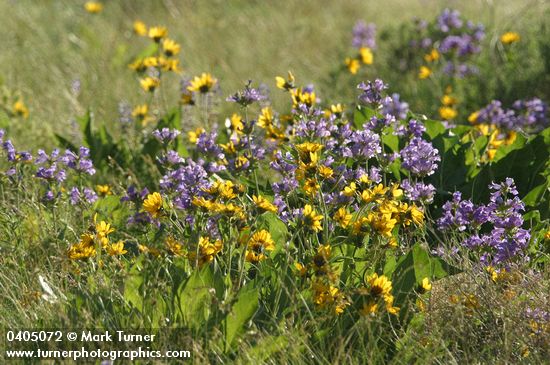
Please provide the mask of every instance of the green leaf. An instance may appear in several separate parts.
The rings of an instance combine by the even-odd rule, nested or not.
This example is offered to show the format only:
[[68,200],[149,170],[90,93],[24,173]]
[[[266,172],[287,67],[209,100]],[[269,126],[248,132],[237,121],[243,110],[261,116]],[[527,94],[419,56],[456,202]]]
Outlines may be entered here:
[[124,296],[125,300],[136,308],[140,311],[143,311],[143,297],[140,291],[144,280],[143,274],[140,270],[141,263],[137,261],[137,263],[133,265],[129,272],[129,274],[126,278],[124,284]]
[[211,313],[211,305],[213,300],[213,296],[210,291],[214,286],[214,275],[211,267],[207,266],[202,269],[194,271],[190,278],[178,288],[175,297],[175,305],[179,310],[185,324],[193,329],[197,330],[206,325]]
[[257,310],[259,305],[258,302],[259,295],[257,290],[254,286],[253,281],[242,288],[239,292],[237,299],[230,312],[225,319],[225,351],[227,352],[230,348],[237,335],[243,330],[245,325],[252,317]]
[[286,242],[288,233],[288,229],[285,223],[280,220],[276,214],[270,212],[266,212],[259,217],[259,221],[263,223],[268,229],[273,239],[278,247],[279,248],[283,247]]
[[365,122],[371,118],[376,115],[376,111],[374,109],[363,106],[357,106],[357,107],[354,112],[354,115],[353,119],[355,127],[360,128]]

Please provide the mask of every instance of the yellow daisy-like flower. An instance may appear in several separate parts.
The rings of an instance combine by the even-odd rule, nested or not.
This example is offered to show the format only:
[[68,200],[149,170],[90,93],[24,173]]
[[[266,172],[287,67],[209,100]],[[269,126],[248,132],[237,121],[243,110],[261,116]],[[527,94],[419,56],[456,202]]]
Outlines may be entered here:
[[302,221],[304,225],[305,226],[312,230],[317,232],[318,231],[322,230],[321,221],[323,217],[322,215],[318,215],[311,205],[308,204],[304,206],[302,214]]
[[28,109],[22,100],[18,100],[13,104],[12,111],[14,115],[20,116],[24,118],[28,118],[29,114],[29,110]]
[[123,241],[119,241],[117,242],[107,246],[106,249],[107,253],[111,256],[123,255],[123,254],[127,253],[127,251],[124,247],[124,243]]
[[326,179],[330,178],[333,176],[333,172],[334,173],[332,168],[322,165],[318,167],[318,171],[320,176]]
[[293,102],[293,106],[296,107],[300,104],[304,104],[308,107],[310,107],[314,105],[316,101],[316,94],[312,91],[303,91],[300,87],[299,89],[295,89],[291,90],[291,95]]
[[165,241],[165,244],[168,250],[172,255],[177,256],[184,256],[185,254],[183,248],[183,246],[171,236],[168,236]]
[[357,186],[355,182],[351,182],[348,186],[345,186],[342,192],[343,195],[349,197],[351,197],[355,195],[357,188]]
[[132,117],[136,119],[137,121],[141,121],[142,125],[146,125],[155,118],[150,117],[148,114],[149,109],[147,104],[141,104],[143,105],[138,105],[133,109],[132,113]]
[[[211,241],[209,237],[200,237],[198,245],[198,265],[201,266],[207,263],[212,262],[215,256],[222,250],[223,246],[222,241],[220,240]],[[188,254],[188,258],[193,262],[197,259],[197,251],[190,251]]]
[[140,36],[144,36],[147,35],[147,26],[142,21],[136,20],[133,24],[133,29],[134,33]]
[[190,84],[187,88],[189,91],[194,92],[207,93],[216,85],[217,81],[210,73],[202,73],[201,76],[195,76],[193,80],[191,80]]
[[99,195],[103,196],[112,195],[112,193],[111,189],[109,185],[96,185],[96,191],[97,191]]
[[89,245],[81,241],[81,242],[73,245],[69,248],[67,252],[67,256],[72,260],[79,260],[88,258],[96,255],[96,249],[94,245]]
[[178,43],[173,40],[169,39],[164,39],[162,42],[162,46],[164,54],[168,57],[174,56],[180,52],[181,47]]
[[432,49],[429,53],[424,56],[425,61],[428,62],[432,62],[436,61],[440,58],[440,54],[439,53],[436,49]]
[[333,217],[334,221],[341,227],[344,228],[348,227],[349,224],[352,218],[352,214],[351,214],[344,208],[342,207],[338,209],[338,210]]
[[278,208],[266,199],[264,197],[260,196],[253,195],[253,200],[257,208],[262,211],[265,212],[269,211],[270,212],[276,213],[278,212]]
[[103,9],[103,5],[101,2],[93,1],[87,1],[84,6],[86,11],[89,13],[95,14],[100,13]]
[[149,213],[153,218],[157,218],[161,213],[161,212],[163,201],[162,197],[158,192],[154,192],[154,193],[148,195],[144,201],[143,206],[143,210]]
[[168,33],[166,27],[161,26],[157,26],[155,27],[151,27],[148,34],[151,39],[158,43],[162,39],[166,37],[167,37]]
[[444,106],[452,106],[457,104],[458,102],[458,100],[454,97],[450,95],[446,94],[441,98],[441,101]]
[[261,128],[268,128],[272,126],[273,124],[273,112],[271,108],[272,107],[265,107],[261,109],[261,113],[258,119],[257,125]]
[[112,226],[108,223],[104,221],[100,221],[100,222],[95,224],[95,233],[96,231],[98,237],[101,238],[105,238],[111,233],[115,231],[115,229],[111,227]]
[[240,169],[245,167],[249,161],[245,156],[240,156],[235,160],[234,164],[236,169]]
[[290,72],[292,71],[288,71],[288,75],[287,79],[283,78],[284,77],[278,76],[276,78],[276,84],[277,88],[289,91],[290,90],[295,88],[294,84],[295,80],[294,75]]
[[304,184],[304,190],[308,195],[313,196],[317,193],[320,188],[320,186],[316,179],[311,178],[307,178]]
[[347,57],[345,60],[345,63],[350,73],[355,75],[358,71],[360,68],[360,61],[354,58]]
[[322,245],[318,247],[316,255],[312,258],[312,264],[314,271],[316,275],[327,275],[330,271],[329,262],[331,254],[331,245]]
[[372,315],[377,313],[378,309],[378,305],[379,306],[377,302],[373,300],[368,300],[363,306],[360,311],[360,314],[364,316]]
[[477,119],[479,115],[479,111],[476,111],[472,113],[468,116],[468,122],[472,123],[472,124],[477,122]]
[[424,277],[420,285],[421,290],[424,292],[430,291],[432,289],[432,285],[429,279],[430,278]]
[[519,34],[515,32],[505,32],[507,33],[502,34],[500,38],[501,42],[504,44],[509,44],[517,42],[519,42],[521,38]]
[[373,53],[371,49],[367,47],[361,47],[359,50],[359,55],[361,60],[364,64],[369,65],[373,64]]
[[350,304],[345,298],[338,288],[330,284],[327,284],[320,281],[315,281],[312,286],[313,290],[314,303],[321,309],[331,308],[336,315],[343,313],[344,309]]
[[458,112],[454,109],[452,107],[444,106],[439,108],[439,114],[442,119],[447,120],[451,120],[455,118],[458,114]]
[[141,79],[140,82],[142,89],[148,92],[152,92],[157,88],[160,86],[160,79],[148,76],[148,77]]
[[371,189],[364,189],[361,195],[362,200],[366,203],[374,202],[379,203],[381,203],[384,198],[384,196],[388,190],[388,188],[383,186],[383,184],[378,184],[378,185]]
[[265,251],[273,251],[275,248],[275,243],[272,238],[270,233],[264,229],[253,234],[250,238],[248,242],[246,254],[246,261],[256,263],[265,259],[266,258]]
[[392,287],[392,282],[384,275],[380,276],[376,273],[372,273],[374,274],[369,275],[367,279],[367,283],[369,284],[369,292],[372,296],[377,297],[381,297],[391,295]]
[[391,233],[397,222],[397,220],[392,218],[392,214],[375,213],[371,213],[367,216],[367,220],[372,229],[382,236],[391,237]]
[[432,73],[431,69],[425,66],[421,66],[419,72],[418,77],[421,79],[425,79],[429,77]]

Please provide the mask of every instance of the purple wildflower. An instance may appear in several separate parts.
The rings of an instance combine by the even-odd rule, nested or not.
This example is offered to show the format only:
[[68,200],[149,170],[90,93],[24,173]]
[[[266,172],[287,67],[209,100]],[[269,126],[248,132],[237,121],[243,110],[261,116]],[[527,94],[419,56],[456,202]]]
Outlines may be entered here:
[[418,137],[414,137],[406,147],[401,151],[402,167],[415,175],[422,176],[428,176],[433,174],[437,168],[437,164],[440,160],[438,150],[434,148],[432,144]]

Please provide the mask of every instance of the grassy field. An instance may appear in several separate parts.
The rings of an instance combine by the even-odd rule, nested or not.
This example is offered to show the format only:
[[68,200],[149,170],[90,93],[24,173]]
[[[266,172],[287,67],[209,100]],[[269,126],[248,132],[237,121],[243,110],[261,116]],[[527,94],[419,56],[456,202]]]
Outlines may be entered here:
[[[24,96],[31,110],[31,118],[20,143],[25,147],[38,140],[42,146],[50,146],[54,132],[67,132],[71,127],[71,120],[89,108],[106,124],[115,123],[120,101],[133,103],[140,99],[135,88],[136,81],[127,66],[140,51],[144,43],[132,35],[132,22],[141,20],[150,25],[161,24],[168,27],[171,36],[182,43],[181,59],[185,74],[189,76],[205,71],[210,72],[221,80],[222,94],[228,95],[241,87],[249,79],[274,87],[274,76],[292,70],[304,84],[312,83],[320,89],[322,96],[337,101],[350,96],[351,80],[339,80],[336,86],[330,74],[343,67],[343,58],[349,50],[352,25],[360,19],[376,23],[380,31],[397,27],[402,22],[417,17],[431,18],[445,7],[455,7],[467,17],[483,22],[489,30],[490,45],[495,46],[499,35],[505,30],[514,29],[526,35],[539,31],[532,19],[548,11],[549,1],[459,1],[393,0],[384,2],[343,0],[325,2],[321,7],[318,1],[285,1],[284,6],[270,1],[156,1],[108,1],[103,12],[97,15],[86,13],[81,2],[44,0],[38,4],[32,1],[3,1],[0,5],[0,19],[5,29],[1,44],[3,51],[0,55],[0,83]],[[388,55],[384,53],[384,42],[379,42],[381,60],[367,76],[371,79],[380,76],[390,77],[396,73],[383,67]],[[389,85],[393,91],[414,90],[414,80],[405,79],[403,86],[399,77]],[[166,92],[170,101],[177,99],[177,82],[172,82],[172,92]],[[75,81],[80,83],[80,92],[77,96],[71,90]],[[283,97],[274,93],[275,103]]]

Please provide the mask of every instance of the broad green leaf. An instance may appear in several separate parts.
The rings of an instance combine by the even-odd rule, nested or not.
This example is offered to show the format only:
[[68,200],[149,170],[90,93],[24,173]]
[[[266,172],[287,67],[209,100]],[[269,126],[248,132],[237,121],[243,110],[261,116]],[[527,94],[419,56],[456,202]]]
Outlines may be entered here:
[[228,351],[236,337],[243,330],[245,325],[252,317],[258,308],[258,301],[259,295],[257,290],[254,286],[254,281],[245,286],[240,290],[236,301],[231,310],[225,319],[225,350]]
[[199,270],[194,271],[190,278],[180,286],[176,293],[175,299],[176,301],[175,305],[179,310],[185,325],[197,330],[206,325],[211,313],[211,305],[213,298],[211,291],[214,285],[214,277],[212,269],[209,265]]

